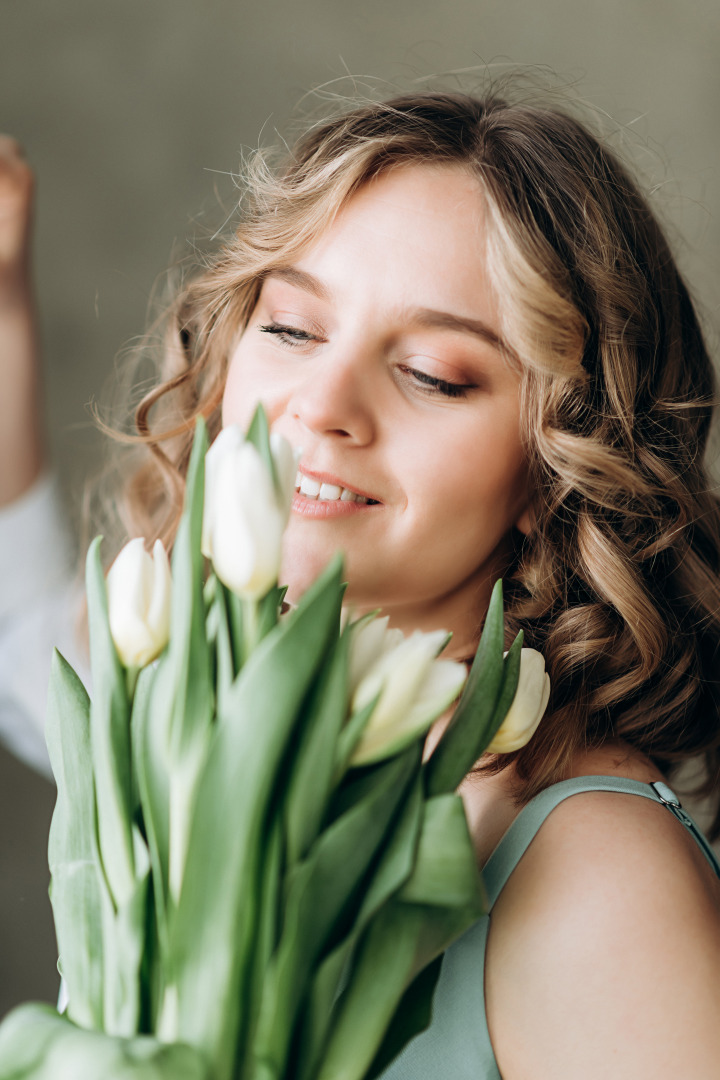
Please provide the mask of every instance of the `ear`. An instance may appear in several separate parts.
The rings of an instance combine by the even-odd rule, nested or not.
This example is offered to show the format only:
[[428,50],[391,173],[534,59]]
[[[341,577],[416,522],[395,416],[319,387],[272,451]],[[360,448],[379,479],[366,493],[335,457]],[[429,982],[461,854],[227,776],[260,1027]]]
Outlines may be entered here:
[[535,515],[530,505],[528,503],[514,523],[516,527],[525,537],[531,532],[535,523]]

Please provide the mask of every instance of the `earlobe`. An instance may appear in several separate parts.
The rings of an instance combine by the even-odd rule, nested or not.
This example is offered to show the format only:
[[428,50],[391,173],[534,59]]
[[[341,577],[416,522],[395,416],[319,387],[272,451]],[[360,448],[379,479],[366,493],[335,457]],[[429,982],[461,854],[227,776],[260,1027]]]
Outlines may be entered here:
[[517,519],[515,523],[516,528],[526,537],[533,529],[535,522],[535,516],[532,509],[528,504]]

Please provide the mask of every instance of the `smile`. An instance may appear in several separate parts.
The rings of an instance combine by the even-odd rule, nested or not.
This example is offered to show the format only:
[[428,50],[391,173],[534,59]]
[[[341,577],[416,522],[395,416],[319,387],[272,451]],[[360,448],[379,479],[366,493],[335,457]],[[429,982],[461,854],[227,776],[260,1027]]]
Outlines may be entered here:
[[298,471],[295,482],[295,490],[309,500],[316,500],[324,502],[339,502],[376,505],[378,501],[362,495],[352,490],[333,483],[325,482]]

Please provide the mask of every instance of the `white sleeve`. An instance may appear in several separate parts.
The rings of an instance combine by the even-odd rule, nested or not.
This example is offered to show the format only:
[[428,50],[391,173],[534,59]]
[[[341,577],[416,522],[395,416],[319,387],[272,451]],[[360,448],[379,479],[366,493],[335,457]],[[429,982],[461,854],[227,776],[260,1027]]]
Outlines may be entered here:
[[53,648],[57,647],[87,686],[88,682],[88,661],[77,627],[83,592],[77,577],[74,548],[54,477],[46,473],[19,499],[0,510],[0,739],[16,754],[34,768],[49,775],[50,769],[44,735],[47,688]]

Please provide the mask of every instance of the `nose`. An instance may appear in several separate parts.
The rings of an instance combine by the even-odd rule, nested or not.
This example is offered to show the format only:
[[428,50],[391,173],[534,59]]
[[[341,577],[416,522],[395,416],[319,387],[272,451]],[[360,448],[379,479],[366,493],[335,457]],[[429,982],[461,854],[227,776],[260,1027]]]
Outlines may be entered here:
[[368,355],[362,348],[346,349],[328,351],[319,364],[313,366],[301,383],[297,385],[288,402],[288,412],[306,429],[316,435],[331,436],[351,441],[358,445],[365,445],[374,439],[376,424],[371,368]]

